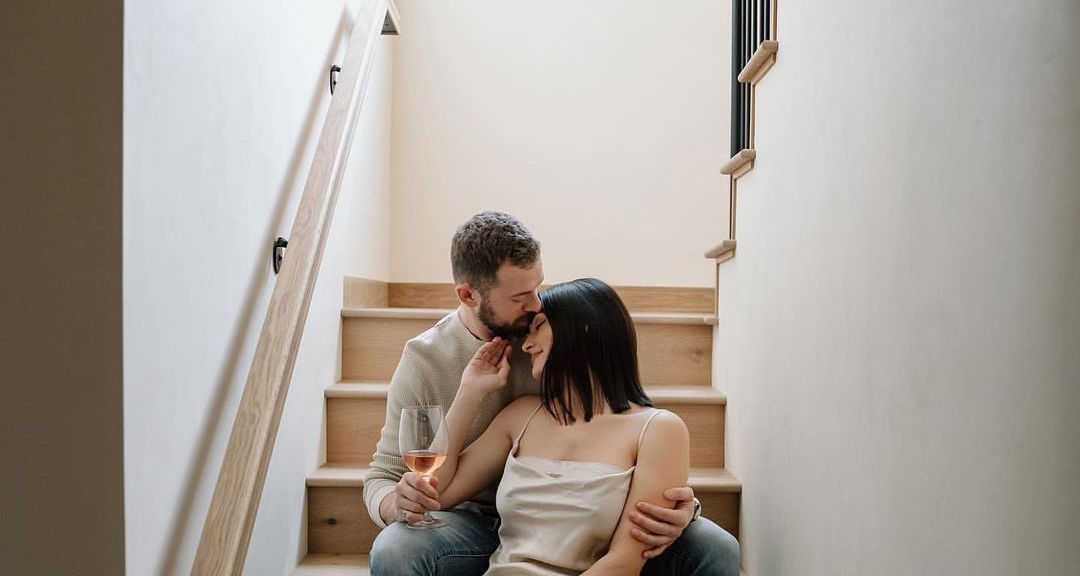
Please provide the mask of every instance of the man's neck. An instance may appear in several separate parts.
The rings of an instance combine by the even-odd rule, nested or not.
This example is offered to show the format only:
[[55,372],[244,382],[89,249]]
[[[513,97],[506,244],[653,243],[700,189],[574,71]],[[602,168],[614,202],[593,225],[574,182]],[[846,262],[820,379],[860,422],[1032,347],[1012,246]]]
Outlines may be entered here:
[[479,340],[486,342],[492,340],[493,336],[489,330],[472,310],[463,304],[460,304],[457,312],[459,318],[470,333]]

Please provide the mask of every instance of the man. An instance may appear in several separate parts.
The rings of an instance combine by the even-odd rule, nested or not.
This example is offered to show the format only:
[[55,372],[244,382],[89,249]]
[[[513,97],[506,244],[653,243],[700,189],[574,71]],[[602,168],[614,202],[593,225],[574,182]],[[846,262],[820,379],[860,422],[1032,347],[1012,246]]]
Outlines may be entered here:
[[[438,404],[447,412],[456,393],[463,370],[480,346],[497,336],[515,341],[527,333],[531,317],[541,310],[537,291],[544,278],[538,243],[518,220],[504,213],[486,212],[476,215],[458,229],[452,240],[451,254],[455,291],[461,305],[430,329],[408,342],[390,384],[386,420],[364,488],[364,499],[373,520],[384,528],[373,544],[370,567],[374,576],[418,575],[479,576],[487,569],[489,558],[498,546],[498,517],[494,508],[495,486],[454,509],[435,513],[449,525],[429,530],[411,530],[400,520],[418,521],[425,512],[438,510],[436,487],[407,470],[399,454],[398,435],[401,407]],[[652,546],[643,574],[738,576],[738,543],[723,530],[705,518],[694,520],[696,505],[690,487],[669,488],[664,497],[680,502],[673,510],[642,502],[641,514],[630,517],[636,525],[633,537]],[[519,396],[539,393],[539,383],[531,378],[528,361],[515,349],[508,385],[487,398],[466,440],[466,446],[478,437],[502,408]]]

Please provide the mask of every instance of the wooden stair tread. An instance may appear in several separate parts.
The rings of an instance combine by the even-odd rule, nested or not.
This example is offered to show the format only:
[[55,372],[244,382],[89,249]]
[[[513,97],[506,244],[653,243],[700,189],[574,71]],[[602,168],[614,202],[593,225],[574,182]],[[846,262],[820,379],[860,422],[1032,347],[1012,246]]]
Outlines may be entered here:
[[[311,554],[306,557],[292,574],[292,576],[369,576],[370,572],[369,564],[367,555],[344,554],[340,555],[330,554]],[[746,576],[746,572],[740,569],[740,576]]]
[[739,171],[739,169],[756,159],[756,151],[753,149],[743,149],[734,155],[721,166],[720,173],[726,175],[732,175]]
[[309,554],[291,574],[291,576],[369,576],[370,572],[368,555],[356,554]]
[[[342,317],[351,318],[380,318],[438,320],[450,313],[453,309],[441,308],[364,308],[346,307],[341,310]],[[666,324],[715,325],[717,321],[717,315],[698,313],[658,312],[631,312],[631,316],[636,323],[647,324]]]
[[[651,400],[659,403],[692,404],[726,404],[726,395],[722,392],[711,387],[693,386],[673,387],[646,387],[646,391]],[[374,382],[344,381],[328,386],[325,390],[325,398],[386,398],[389,388],[389,382]]]
[[[368,467],[339,463],[328,463],[311,473],[307,478],[307,487],[362,487],[364,477],[367,473]],[[723,468],[692,468],[690,472],[689,483],[696,493],[736,493],[741,492],[741,484],[730,472]]]
[[737,244],[735,240],[731,239],[725,239],[720,244],[709,250],[705,254],[705,258],[710,259],[719,259],[735,251]]
[[778,42],[775,40],[764,40],[760,44],[737,77],[738,81],[744,83],[757,84],[776,61],[776,55],[778,51]]

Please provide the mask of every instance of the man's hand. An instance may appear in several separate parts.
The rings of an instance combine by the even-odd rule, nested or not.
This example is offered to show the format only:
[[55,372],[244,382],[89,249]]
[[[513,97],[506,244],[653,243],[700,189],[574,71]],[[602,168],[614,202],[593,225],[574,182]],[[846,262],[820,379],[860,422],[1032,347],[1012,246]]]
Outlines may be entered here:
[[425,478],[408,471],[395,486],[394,492],[387,496],[380,505],[380,513],[384,522],[388,525],[397,521],[417,522],[423,520],[423,515],[427,512],[440,510],[439,495],[437,491],[438,478],[433,476]]
[[630,513],[630,520],[636,525],[631,531],[632,538],[653,547],[642,554],[645,559],[653,558],[663,553],[682,533],[693,517],[693,490],[689,487],[670,488],[664,492],[664,498],[676,501],[675,509],[671,509],[645,502],[637,502],[635,511]]

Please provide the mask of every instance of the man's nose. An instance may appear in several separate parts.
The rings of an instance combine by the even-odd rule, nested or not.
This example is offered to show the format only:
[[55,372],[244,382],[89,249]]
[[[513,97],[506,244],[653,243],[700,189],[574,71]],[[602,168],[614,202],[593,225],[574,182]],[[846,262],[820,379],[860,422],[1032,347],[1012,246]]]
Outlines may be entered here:
[[535,313],[539,313],[541,310],[541,304],[540,300],[536,291],[535,290],[527,301],[525,305],[525,310],[529,312]]

